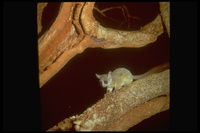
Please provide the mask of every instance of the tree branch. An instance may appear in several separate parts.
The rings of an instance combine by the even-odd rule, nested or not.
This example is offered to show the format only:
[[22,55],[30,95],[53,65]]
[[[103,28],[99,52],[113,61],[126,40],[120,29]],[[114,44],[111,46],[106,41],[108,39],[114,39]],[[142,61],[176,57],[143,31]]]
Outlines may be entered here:
[[[152,74],[142,79],[137,80],[126,86],[120,89],[108,94],[102,99],[95,104],[79,115],[71,117],[72,118],[67,120],[69,121],[68,125],[71,124],[76,131],[125,131],[129,128],[147,118],[155,114],[165,110],[169,109],[169,93],[170,95],[169,86],[169,80],[170,70],[168,69],[162,72],[159,71],[167,67],[167,66],[160,65],[157,69],[159,73]],[[55,126],[47,131],[51,131],[59,128],[59,126],[55,127]],[[155,67],[151,70],[155,71]],[[75,124],[74,126],[72,122]]]

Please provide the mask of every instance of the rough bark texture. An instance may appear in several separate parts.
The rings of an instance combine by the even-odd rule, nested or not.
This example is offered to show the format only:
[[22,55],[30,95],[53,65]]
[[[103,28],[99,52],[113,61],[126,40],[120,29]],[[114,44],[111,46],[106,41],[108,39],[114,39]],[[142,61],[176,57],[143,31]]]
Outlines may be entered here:
[[46,2],[44,3],[38,3],[37,8],[37,30],[38,34],[41,32],[42,28],[41,20],[42,18],[42,14],[44,9],[47,5],[49,3]]
[[[131,127],[152,116],[156,114],[169,109],[170,105],[169,103],[170,97],[169,95],[165,95],[167,96],[163,96],[157,97],[140,105],[130,110],[115,121],[107,125],[103,131],[126,131]],[[60,122],[59,123],[48,130],[46,131],[70,131],[74,130],[74,127],[73,120],[69,118],[66,118],[66,119]]]
[[170,2],[160,2],[160,9],[164,23],[167,30],[167,32],[170,38]]
[[108,95],[103,99],[102,99],[97,103],[91,107],[89,108],[82,114],[76,117],[75,124],[75,129],[78,131],[98,131],[115,130],[115,126],[114,125],[114,129],[106,127],[110,124],[117,121],[119,119],[130,110],[135,107],[149,100],[159,96],[165,95],[169,95],[169,70],[165,70],[165,71],[160,73],[156,75],[154,74],[140,80],[138,80],[123,88]]
[[[135,81],[129,85],[126,86],[118,90],[108,94],[102,99],[82,113],[82,114],[75,116],[69,121],[61,126],[55,126],[47,131],[54,131],[61,130],[61,127],[68,127],[67,125],[74,123],[74,127],[76,131],[125,131],[145,119],[155,114],[169,109],[169,96],[170,92],[169,87],[169,80],[170,70],[168,69],[162,72],[159,71],[169,67],[167,63],[154,68],[150,71],[156,71],[160,73],[152,74],[139,80]],[[71,129],[66,129],[69,130]]]
[[115,121],[114,121],[106,126],[104,131],[126,131],[130,128],[139,123],[143,120],[148,118],[156,114],[169,109],[170,104],[169,103],[169,95],[165,95],[167,96],[163,96],[157,97],[138,106],[130,110]]
[[89,47],[94,48],[103,48],[107,49],[114,48],[126,47],[135,48],[143,47],[155,41],[159,35],[163,33],[163,27],[162,22],[160,14],[151,22],[137,31],[126,31],[118,30],[107,28],[102,27],[94,18],[92,13],[94,2],[87,2],[85,3],[81,2],[74,3],[76,2],[68,2],[66,3],[62,3],[59,13],[55,21],[49,30],[45,34],[40,37],[38,41],[39,55],[39,60],[40,82],[40,88],[61,69],[70,59],[79,53],[82,53],[85,49]]
[[[135,48],[143,47],[156,41],[157,37],[163,33],[162,18],[167,29],[168,34],[170,37],[169,10],[169,2],[160,2],[161,16],[160,14],[151,22],[137,31],[126,31],[118,30],[102,27],[95,19],[92,12],[94,6],[94,2],[65,2],[61,4],[58,16],[53,24],[48,31],[45,32],[38,40],[39,69],[40,75],[39,73],[40,87],[41,87],[50,79],[72,58],[78,54],[83,52],[86,48],[102,48],[106,49],[126,47]],[[75,117],[66,119],[47,131],[66,131],[74,129],[78,131],[87,131],[85,130],[94,131],[125,131],[134,125],[151,116],[162,111],[169,109],[169,97],[170,93],[169,88],[169,76],[170,70],[168,69],[162,72],[157,73],[136,81],[121,89],[105,96],[105,97],[81,114]],[[39,15],[38,13],[38,34],[41,30],[41,13],[45,5],[40,8],[38,4]]]

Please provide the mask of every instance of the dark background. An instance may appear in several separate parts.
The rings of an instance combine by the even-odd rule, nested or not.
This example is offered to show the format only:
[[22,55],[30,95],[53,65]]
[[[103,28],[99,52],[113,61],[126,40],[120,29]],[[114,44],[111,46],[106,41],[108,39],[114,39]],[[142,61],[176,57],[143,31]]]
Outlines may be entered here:
[[[69,117],[73,115],[80,114],[103,97],[106,92],[106,89],[101,88],[97,79],[95,73],[103,74],[104,73],[108,73],[109,70],[113,70],[119,67],[125,67],[129,69],[134,74],[141,74],[147,71],[151,68],[162,63],[169,61],[169,39],[167,33],[165,33],[159,37],[157,41],[153,43],[146,47],[138,49],[129,48],[111,49],[107,50],[98,48],[99,49],[87,49],[82,53],[77,55],[67,63],[67,65],[41,88],[41,102],[42,124],[42,128],[46,130],[57,124],[65,118]],[[159,9],[159,2],[105,2],[96,2],[95,6],[102,10],[106,8],[114,7],[113,9],[105,12],[103,12],[107,17],[104,16],[95,10],[93,10],[94,15],[97,20],[105,27],[117,29],[122,30],[138,30],[142,27],[154,20],[160,12]],[[55,19],[55,16],[58,12],[60,3],[50,2],[45,8],[43,13],[42,22],[43,28],[44,26],[43,32],[48,29]],[[147,129],[145,125],[140,130]],[[124,23],[121,25],[119,24]]]
[[[162,112],[165,114],[157,114],[159,118],[152,117],[153,121],[159,123],[160,118],[164,118],[164,127],[161,129],[153,129],[151,130],[189,131],[193,131],[197,129],[196,120],[197,108],[196,103],[197,99],[196,86],[196,69],[197,64],[196,59],[197,55],[196,40],[196,3],[172,3],[171,10],[171,22],[170,51],[153,54],[144,55],[139,53],[142,51],[132,49],[134,52],[128,49],[121,49],[120,53],[131,53],[127,55],[120,54],[120,57],[117,57],[117,50],[111,50],[112,52],[101,49],[88,49],[81,54],[72,59],[59,73],[39,90],[37,45],[37,13],[36,3],[4,3],[3,8],[3,83],[3,131],[41,131],[54,125],[58,122],[71,115],[79,113],[87,108],[103,97],[104,91],[99,85],[94,73],[105,73],[109,70],[112,70],[120,65],[128,66],[132,73],[139,74],[144,72],[151,67],[164,61],[169,59],[170,55],[171,74],[170,83],[171,94],[170,121],[169,127],[169,112]],[[154,47],[160,47],[164,46],[169,50],[169,45],[163,45],[159,43],[153,44],[142,50],[149,50],[153,52]],[[144,123],[141,128],[137,126],[134,130],[149,129]],[[75,97],[69,97],[73,94],[77,94],[80,100]],[[159,37],[166,38],[166,33]],[[95,60],[90,57],[95,55],[96,54]],[[114,58],[116,62],[110,65]],[[68,88],[75,90],[72,93]],[[47,98],[52,99],[46,102]],[[105,56],[108,52],[110,56]],[[89,72],[85,70],[91,68]],[[127,63],[126,58],[130,60]],[[124,61],[121,65],[119,62]],[[45,92],[49,88],[48,93]],[[165,57],[160,56],[165,54]],[[53,90],[56,92],[53,95]],[[63,96],[58,97],[58,94]],[[147,125],[152,122],[147,122]],[[73,76],[69,79],[69,73],[71,77]],[[141,63],[145,59],[147,60]],[[65,83],[60,81],[66,81]],[[59,104],[55,106],[58,102]]]
[[41,97],[42,119],[42,124],[45,130],[49,128],[61,121],[65,118],[81,113],[89,107],[94,104],[103,97],[106,92],[106,89],[101,87],[98,80],[95,75],[95,73],[101,74],[108,73],[109,70],[113,70],[119,67],[123,67],[127,68],[134,74],[141,74],[147,71],[151,68],[162,63],[169,61],[169,42],[167,34],[162,34],[155,43],[149,44],[149,46],[139,49],[122,48],[120,49],[111,49],[107,50],[98,48],[92,49],[87,49],[82,53],[77,55],[72,59],[51,79],[41,88]]

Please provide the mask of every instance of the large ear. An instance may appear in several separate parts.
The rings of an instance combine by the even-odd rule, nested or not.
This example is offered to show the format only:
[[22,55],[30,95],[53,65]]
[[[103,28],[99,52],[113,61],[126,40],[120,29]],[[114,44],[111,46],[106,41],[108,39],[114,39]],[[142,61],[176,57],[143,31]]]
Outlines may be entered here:
[[109,70],[108,77],[109,79],[113,77],[111,77],[112,72],[110,71]]
[[100,78],[100,74],[99,76],[97,73],[95,74],[97,78]]

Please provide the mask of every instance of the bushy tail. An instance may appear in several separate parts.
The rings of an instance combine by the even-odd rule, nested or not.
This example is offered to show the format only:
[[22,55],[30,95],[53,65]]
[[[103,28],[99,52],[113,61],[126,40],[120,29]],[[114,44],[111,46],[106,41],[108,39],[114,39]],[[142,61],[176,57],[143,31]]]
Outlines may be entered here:
[[169,62],[165,62],[167,63],[164,63],[155,67],[151,69],[145,73],[140,75],[133,75],[133,79],[139,79],[147,76],[155,73],[158,73],[170,68]]

